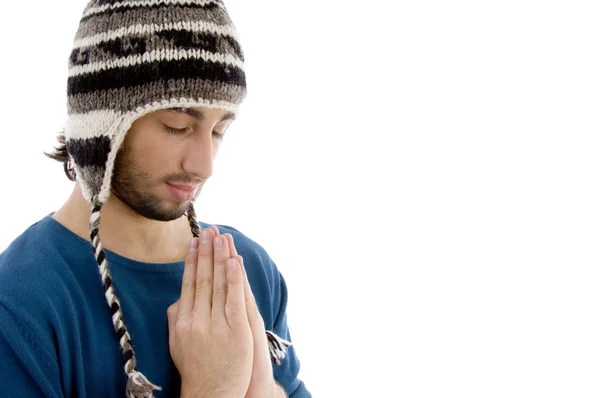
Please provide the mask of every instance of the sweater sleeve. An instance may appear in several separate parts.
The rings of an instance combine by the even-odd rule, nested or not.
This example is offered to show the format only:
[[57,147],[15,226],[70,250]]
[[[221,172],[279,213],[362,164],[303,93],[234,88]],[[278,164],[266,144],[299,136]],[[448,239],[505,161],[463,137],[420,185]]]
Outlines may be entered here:
[[[286,391],[289,398],[312,398],[311,394],[307,389],[304,382],[298,378],[300,367],[300,363],[296,353],[293,343],[287,350],[286,356],[279,365],[274,365],[274,375],[275,379]],[[285,280],[279,271],[277,271],[278,282],[274,287],[274,308],[277,309],[274,320],[273,330],[279,337],[292,342],[287,320],[287,315],[286,311],[288,298],[288,290]]]
[[60,398],[64,396],[62,390],[58,362],[41,343],[30,328],[22,322],[0,302],[0,397],[45,397]]

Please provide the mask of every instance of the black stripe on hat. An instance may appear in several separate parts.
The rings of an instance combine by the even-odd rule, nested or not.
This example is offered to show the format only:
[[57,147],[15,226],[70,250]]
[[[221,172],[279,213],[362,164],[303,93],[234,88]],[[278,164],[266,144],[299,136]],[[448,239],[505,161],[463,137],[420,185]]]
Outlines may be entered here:
[[243,61],[245,61],[244,58],[243,52],[241,48],[240,44],[237,40],[232,37],[228,36],[223,37],[223,39],[227,41],[231,46],[235,52],[238,57]]
[[[125,13],[133,10],[142,9],[155,9],[174,6],[191,9],[189,8],[198,9],[213,10],[219,8],[223,6],[215,3],[199,4],[195,3],[177,4],[163,4],[154,4],[150,5],[146,4],[139,5],[139,4],[124,5],[114,9],[113,8],[109,8],[103,11],[95,13],[82,17],[80,21],[82,22],[100,15],[105,15],[109,14],[113,15],[117,13]],[[109,3],[117,3],[115,2],[106,2]]]
[[[195,49],[204,50],[213,54],[220,53],[233,53],[243,61],[243,54],[240,45],[233,37],[220,35],[207,32],[196,32],[187,30],[171,29],[156,32],[155,35],[163,39],[170,44],[170,48],[183,49]],[[149,46],[148,41],[153,39],[153,37],[149,37],[144,33],[139,36],[120,37],[102,42],[96,45],[102,51],[115,57],[125,57],[135,55],[142,55],[149,50]],[[70,61],[72,65],[85,65],[95,61],[90,58],[90,47],[81,47],[73,50],[70,56]]]
[[67,141],[67,147],[68,151],[75,161],[75,163],[81,167],[92,166],[97,166],[104,167],[108,157],[111,147],[111,142],[109,137],[105,136],[101,136],[83,139],[73,139]]
[[[133,55],[143,55],[147,50],[147,39],[144,37],[130,37],[122,38],[120,37],[115,39],[99,43],[97,46],[103,51],[117,57],[125,57]],[[76,50],[85,53],[90,50],[82,50],[81,48],[73,51],[71,58],[72,62],[77,60],[76,55]],[[78,65],[84,65],[81,61]],[[85,55],[81,57],[85,59]],[[89,56],[88,61],[89,63]]]
[[188,48],[203,49],[209,52],[214,53],[218,52],[217,43],[218,37],[212,34],[204,32],[195,32],[184,30],[167,30],[156,32],[156,35],[168,41],[172,42],[174,47],[188,49]]
[[68,95],[72,95],[92,92],[98,90],[106,90],[133,87],[162,80],[173,79],[196,78],[200,77],[207,80],[233,84],[245,87],[245,74],[243,70],[237,67],[200,59],[180,59],[146,63],[120,68],[116,68],[70,77],[67,84]]
[[156,35],[170,42],[172,42],[175,47],[185,49],[199,49],[214,53],[223,52],[223,50],[219,48],[219,44],[223,45],[225,41],[233,50],[236,56],[243,61],[243,53],[239,44],[233,37],[217,35],[209,32],[194,32],[186,30],[165,30],[163,31],[156,32]]

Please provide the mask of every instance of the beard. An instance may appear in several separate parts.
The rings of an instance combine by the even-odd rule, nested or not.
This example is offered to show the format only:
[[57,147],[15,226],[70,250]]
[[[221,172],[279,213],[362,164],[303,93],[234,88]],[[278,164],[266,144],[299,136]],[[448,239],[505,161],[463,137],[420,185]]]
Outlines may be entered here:
[[[151,188],[156,185],[152,183],[151,176],[136,162],[129,149],[124,145],[122,149],[118,153],[115,160],[114,172],[111,187],[111,192],[124,203],[138,214],[148,219],[160,221],[170,221],[175,220],[183,216],[189,207],[190,203],[194,202],[200,191],[200,187],[192,201],[173,203],[162,200],[155,195],[151,193]],[[197,181],[197,180],[184,175],[171,175],[169,179],[165,178],[161,183],[168,181],[187,183]]]

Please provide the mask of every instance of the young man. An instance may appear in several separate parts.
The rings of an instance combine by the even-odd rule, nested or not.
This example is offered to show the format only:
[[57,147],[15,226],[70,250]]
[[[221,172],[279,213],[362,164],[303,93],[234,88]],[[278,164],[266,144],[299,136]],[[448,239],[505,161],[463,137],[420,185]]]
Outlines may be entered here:
[[65,205],[25,230],[0,257],[0,397],[104,397],[108,396],[147,397],[312,397],[298,376],[300,364],[290,340],[286,314],[287,294],[286,282],[264,248],[232,227],[197,222],[193,204],[212,172],[213,160],[246,92],[242,49],[222,0],[93,0],[85,8],[69,62],[68,99],[69,120],[56,152],[50,156],[64,163],[66,175],[77,183]]

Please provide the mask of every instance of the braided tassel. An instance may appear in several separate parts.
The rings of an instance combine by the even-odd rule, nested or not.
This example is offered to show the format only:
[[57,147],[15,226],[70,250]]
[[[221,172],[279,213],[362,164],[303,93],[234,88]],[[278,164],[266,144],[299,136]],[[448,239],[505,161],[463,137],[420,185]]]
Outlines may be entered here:
[[187,215],[189,223],[192,233],[195,238],[198,238],[200,234],[200,227],[198,223],[196,218],[197,218],[193,203],[190,203],[190,204],[187,211]]
[[113,327],[117,335],[120,346],[123,354],[124,368],[128,378],[126,389],[127,398],[153,398],[153,389],[161,390],[161,388],[149,382],[147,378],[137,370],[137,365],[133,348],[131,343],[131,339],[123,319],[123,315],[120,303],[115,293],[111,275],[105,253],[102,247],[99,237],[100,212],[103,204],[95,197],[93,201],[94,205],[90,219],[90,236],[93,249],[99,268],[100,273],[105,292],[105,296],[111,311]]
[[269,343],[269,348],[271,359],[272,364],[277,365],[281,365],[281,360],[285,358],[286,354],[286,349],[292,345],[292,343],[288,341],[283,339],[274,333],[270,331],[266,331],[267,338]]
[[142,373],[138,371],[133,372],[128,374],[128,380],[126,388],[128,398],[153,398],[152,389],[161,390],[161,388],[151,383]]

